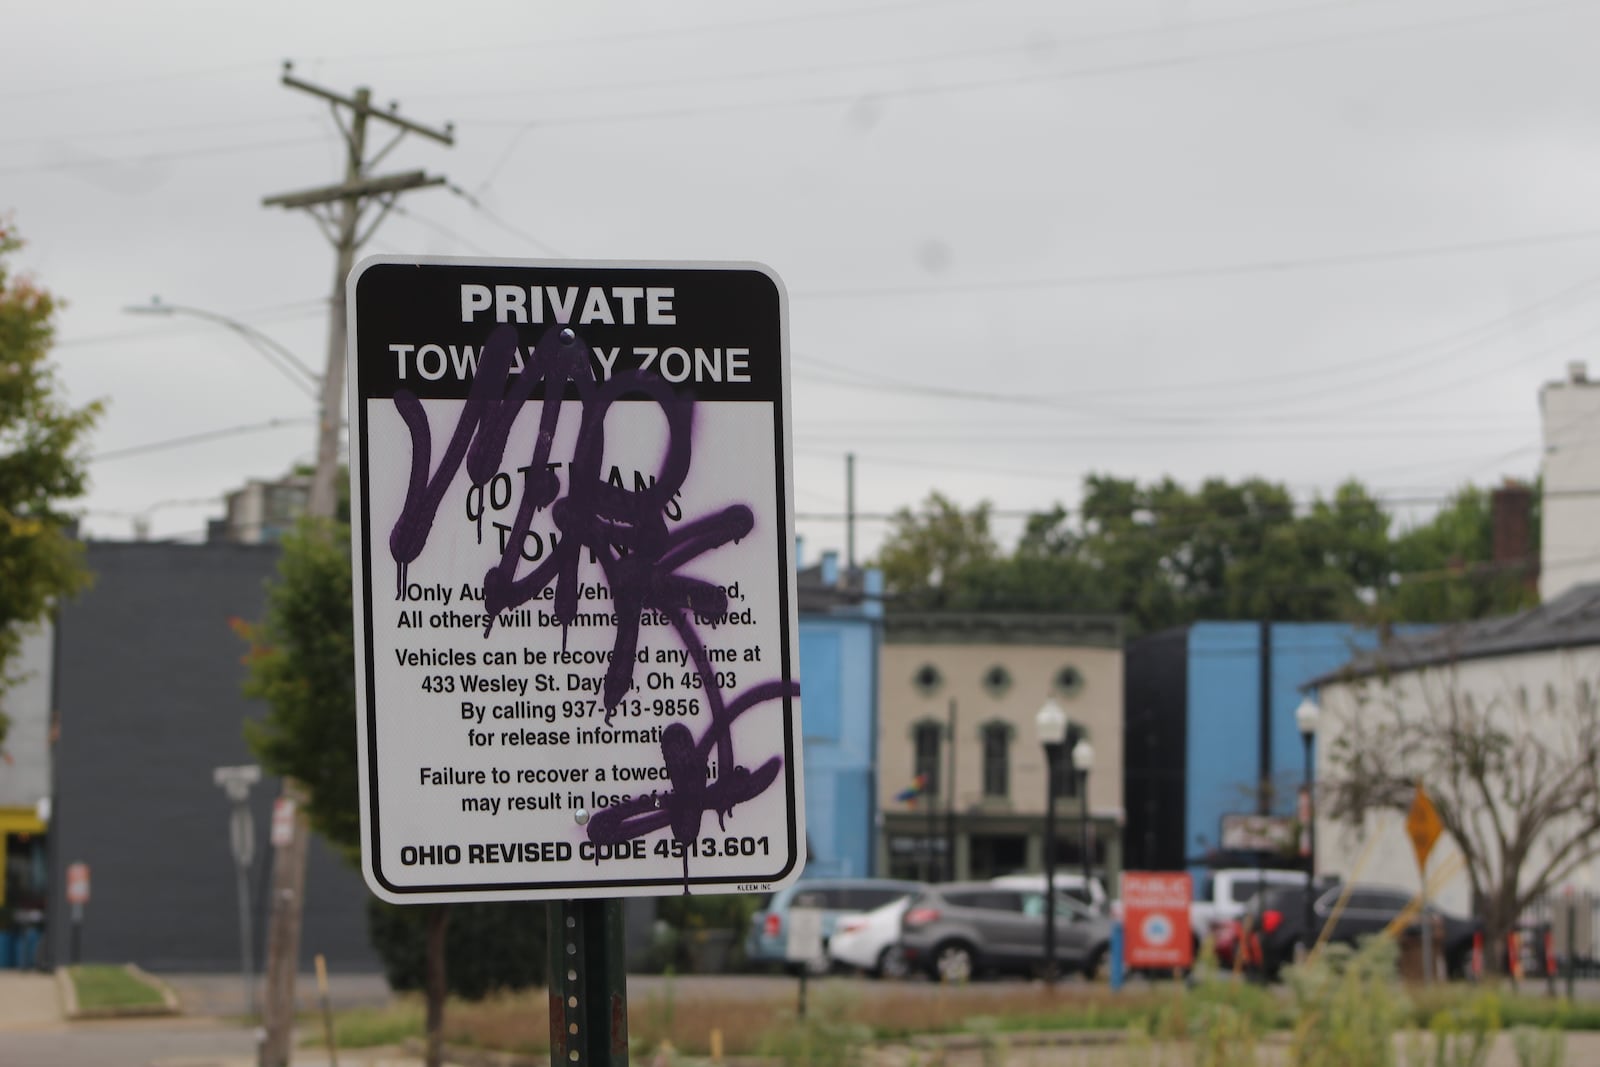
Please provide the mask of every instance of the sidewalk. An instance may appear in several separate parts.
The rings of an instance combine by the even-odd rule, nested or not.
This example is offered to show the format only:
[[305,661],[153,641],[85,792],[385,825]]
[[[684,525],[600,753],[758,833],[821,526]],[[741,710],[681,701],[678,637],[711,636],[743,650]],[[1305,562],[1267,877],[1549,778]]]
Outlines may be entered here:
[[30,971],[0,970],[0,1031],[55,1026],[64,1022],[55,978],[53,974]]
[[[254,1013],[248,1011],[244,979],[237,973],[164,973],[158,975],[179,997],[183,1014],[190,1016],[241,1018]],[[329,973],[329,999],[335,1011],[356,1007],[382,1007],[391,1003],[392,995],[382,973]],[[299,1012],[314,1012],[321,1009],[315,974],[303,973],[296,976],[295,1001]],[[253,994],[258,1006],[265,987],[264,979],[258,976],[254,984]]]

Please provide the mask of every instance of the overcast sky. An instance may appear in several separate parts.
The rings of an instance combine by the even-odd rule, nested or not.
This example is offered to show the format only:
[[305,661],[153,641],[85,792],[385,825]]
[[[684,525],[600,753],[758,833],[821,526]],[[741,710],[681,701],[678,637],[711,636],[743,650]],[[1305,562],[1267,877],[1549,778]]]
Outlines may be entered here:
[[857,454],[858,554],[868,557],[886,529],[879,516],[940,490],[966,504],[990,500],[1010,536],[1022,512],[1075,503],[1087,472],[1143,479],[1267,476],[1307,500],[1354,476],[1413,519],[1458,486],[1538,473],[1538,388],[1590,354],[1600,330],[1600,3],[1511,0],[1037,0],[621,4],[283,2],[251,5],[148,0],[108,18],[105,3],[58,0],[16,16],[0,53],[0,202],[30,243],[20,262],[66,301],[55,356],[71,400],[105,399],[84,523],[92,537],[127,538],[142,515],[154,537],[199,538],[227,490],[312,459],[315,401],[240,336],[202,319],[137,317],[122,310],[153,297],[242,321],[321,369],[333,251],[307,214],[261,207],[261,197],[337,182],[344,150],[326,104],[279,84],[280,63],[339,93],[365,86],[421,124],[455,123],[455,147],[406,137],[378,173],[425,168],[453,184],[406,195],[363,253],[630,260],[761,260],[785,279],[791,301],[797,508],[808,555],[844,544],[845,453]]

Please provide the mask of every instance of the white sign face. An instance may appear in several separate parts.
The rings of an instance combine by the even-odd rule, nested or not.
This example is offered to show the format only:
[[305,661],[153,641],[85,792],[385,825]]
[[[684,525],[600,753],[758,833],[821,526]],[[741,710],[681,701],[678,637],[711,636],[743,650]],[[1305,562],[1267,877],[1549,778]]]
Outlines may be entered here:
[[363,860],[367,882],[378,896],[398,903],[770,891],[798,877],[804,854],[786,310],[782,284],[764,268],[746,264],[618,264],[377,257],[360,263],[349,279],[352,517]]
[[823,913],[819,908],[790,908],[787,917],[788,936],[785,945],[785,959],[790,962],[811,962],[824,958]]
[[86,863],[78,862],[68,865],[66,872],[66,899],[71,905],[79,906],[87,904],[90,899],[90,866]]
[[279,796],[274,802],[270,835],[271,844],[275,847],[285,847],[293,843],[295,831],[296,801],[290,796]]

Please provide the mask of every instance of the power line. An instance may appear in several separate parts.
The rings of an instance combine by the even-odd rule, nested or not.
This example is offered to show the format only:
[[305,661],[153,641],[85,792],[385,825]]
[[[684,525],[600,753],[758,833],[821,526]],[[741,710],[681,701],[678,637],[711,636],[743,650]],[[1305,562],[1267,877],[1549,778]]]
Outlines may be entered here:
[[543,49],[616,42],[641,41],[653,44],[670,37],[685,36],[701,37],[707,34],[782,27],[798,24],[879,16],[938,6],[954,6],[964,4],[967,0],[904,0],[900,2],[868,6],[853,5],[821,11],[791,14],[739,22],[716,22],[668,26],[642,30],[630,30],[519,42],[401,52],[353,54],[320,58],[341,60],[362,59],[409,59],[422,56],[435,60],[450,56],[505,51],[524,53],[531,48]]
[[[52,349],[85,347],[127,340],[144,340],[176,336],[195,336],[201,333],[203,328],[187,324],[175,324],[169,327],[137,330],[119,331],[62,338],[52,341]],[[326,313],[328,298],[320,298],[313,301],[300,301],[287,304],[273,305],[265,309],[242,312],[236,316],[242,321],[249,319],[270,322],[309,317]]]
[[[1518,307],[1500,316],[1439,337],[1342,362],[1272,374],[1255,374],[1246,378],[1218,379],[1177,384],[1153,384],[1146,386],[1089,390],[1084,393],[1103,396],[1175,392],[1186,394],[1207,390],[1240,390],[1273,383],[1301,383],[1321,377],[1344,377],[1352,371],[1372,367],[1390,368],[1410,356],[1445,348],[1444,356],[1449,357],[1482,343],[1506,327],[1514,326],[1530,316],[1593,298],[1600,290],[1600,276],[1594,276],[1554,295]],[[1436,359],[1409,369],[1435,365]]]
[[[661,78],[631,81],[608,80],[576,84],[564,81],[535,88],[540,98],[573,94],[591,95],[597,92],[630,91],[731,84],[862,71],[878,71],[896,67],[941,64],[965,60],[1029,56],[1041,48],[1035,43],[960,49],[924,55],[891,57],[877,56],[867,60],[761,69],[681,78]],[[1045,48],[1077,48],[1087,45],[1152,38],[1162,38],[1287,19],[1299,19],[1323,11],[1346,13],[1355,7],[1372,6],[1394,7],[1393,0],[1333,0],[1287,9],[1276,9],[1203,20],[1188,19],[1179,24],[1169,23],[1073,35],[1049,41]],[[485,96],[501,100],[516,90],[503,87],[444,94],[430,94],[429,99],[462,100]]]
[[[1600,279],[1591,279],[1561,293],[1485,323],[1432,341],[1324,368],[1314,368],[1278,379],[1288,382],[1330,373],[1348,380],[1317,388],[1309,398],[1316,401],[1382,387],[1383,394],[1375,404],[1384,407],[1477,382],[1488,376],[1547,357],[1593,336],[1594,327],[1471,376],[1454,375],[1445,383],[1435,383],[1426,390],[1397,394],[1392,387],[1395,374],[1415,373],[1459,357],[1462,352],[1485,343],[1484,332],[1496,330],[1534,312],[1576,298],[1600,286]],[[1281,400],[1256,397],[1220,410],[1214,403],[1202,414],[1191,414],[1140,404],[1135,410],[1106,409],[1089,402],[1099,397],[1129,395],[1133,390],[1079,390],[1070,395],[1012,394],[937,386],[900,379],[824,360],[812,355],[796,355],[796,364],[819,366],[834,375],[800,374],[830,384],[853,389],[876,389],[953,399],[972,400],[1047,408],[1065,408],[1083,413],[1107,415],[1128,423],[1201,426],[1237,422],[1237,410],[1254,410],[1269,402],[1280,412],[1271,416],[1254,416],[1257,422],[1289,422],[1298,426],[1321,407],[1293,409],[1294,402],[1307,399],[1307,390],[1300,388]],[[1474,339],[1434,352],[1430,357],[1395,372],[1393,365],[1407,354],[1425,353],[1464,338]],[[1348,372],[1380,362],[1392,369],[1380,377],[1350,381]],[[1137,391],[1143,396],[1173,391],[1189,392],[1202,386],[1150,386]],[[1230,386],[1237,389],[1251,385],[1247,379]],[[1342,405],[1335,414],[1342,420],[1347,416]]]
[[58,161],[53,163],[27,164],[0,167],[0,174],[8,174],[90,169],[108,166],[149,164],[181,159],[249,153],[324,142],[323,137],[313,137],[239,143],[227,145],[149,153],[133,156]]
[[1095,273],[964,283],[938,283],[923,285],[875,286],[795,291],[792,295],[798,299],[827,300],[946,296],[967,293],[1019,292],[1042,289],[1104,286],[1247,276],[1251,275],[1394,262],[1589,241],[1600,238],[1600,226],[1553,232],[1400,248],[1184,267]]
[[499,227],[526,241],[536,249],[551,257],[560,259],[571,258],[546,242],[519,228],[506,221],[483,205],[477,196],[452,183],[447,185],[448,191],[465,201],[471,208]]
[[90,456],[87,462],[94,463],[107,462],[155,452],[181,448],[231,437],[268,431],[290,426],[300,426],[316,423],[316,419],[308,417],[277,418],[258,423],[240,425],[101,452]]
[[232,119],[199,123],[188,123],[132,128],[126,126],[90,131],[71,132],[54,129],[46,133],[0,139],[0,145],[35,143],[53,144],[65,141],[142,139],[172,133],[187,134],[220,129],[234,131],[245,128],[272,125],[304,124],[310,121],[304,116],[275,116],[246,120]]
[[1578,0],[1566,0],[1532,7],[1522,6],[1401,26],[1349,32],[1287,43],[1282,42],[1079,68],[1006,77],[829,94],[806,97],[614,113],[546,117],[532,120],[485,118],[463,120],[465,124],[484,126],[546,127],[653,121],[755,112],[768,112],[776,108],[801,108],[858,104],[864,97],[876,99],[922,98],[1176,68],[1221,59],[1230,59],[1367,40],[1509,18],[1518,18],[1585,4]]

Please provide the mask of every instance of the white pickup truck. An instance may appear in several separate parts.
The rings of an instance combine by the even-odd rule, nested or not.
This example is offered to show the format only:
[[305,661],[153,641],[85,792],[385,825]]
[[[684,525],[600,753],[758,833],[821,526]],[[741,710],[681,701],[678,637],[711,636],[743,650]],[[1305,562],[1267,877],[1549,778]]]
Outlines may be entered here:
[[1196,881],[1194,898],[1190,908],[1191,931],[1198,941],[1211,931],[1213,924],[1241,918],[1249,901],[1253,899],[1263,884],[1269,888],[1303,886],[1307,880],[1304,871],[1276,869],[1232,868],[1205,872]]

